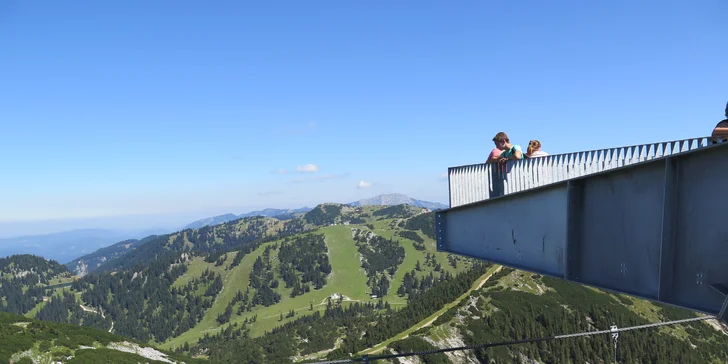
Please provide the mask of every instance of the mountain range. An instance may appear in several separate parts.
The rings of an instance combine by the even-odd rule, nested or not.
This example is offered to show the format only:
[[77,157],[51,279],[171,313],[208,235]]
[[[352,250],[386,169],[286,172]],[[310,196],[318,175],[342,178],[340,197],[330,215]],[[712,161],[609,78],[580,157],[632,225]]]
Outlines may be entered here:
[[392,193],[390,194],[382,194],[368,199],[364,199],[349,203],[352,206],[390,206],[404,204],[425,208],[430,210],[445,209],[449,206],[439,203],[414,199],[406,195],[397,193]]
[[[299,216],[285,220],[256,215],[213,226],[154,236],[139,242],[121,258],[104,262],[93,275],[73,276],[65,266],[32,256],[15,256],[0,261],[0,310],[40,320],[83,325],[126,337],[157,349],[198,358],[210,363],[281,363],[346,359],[368,355],[393,354],[599,330],[700,316],[694,312],[438,251],[435,244],[435,213],[412,205],[364,206],[324,203]],[[622,363],[641,362],[728,363],[728,335],[712,320],[663,327],[658,330],[638,330],[621,333],[616,350],[610,337],[606,335],[429,355],[407,361],[431,363]],[[76,355],[88,353],[60,339],[50,341],[37,334],[34,351],[56,351],[62,345]],[[14,359],[26,354],[26,344],[0,353]],[[10,343],[19,329],[8,324],[5,331]],[[103,337],[99,347],[109,347]]]
[[[116,258],[137,247],[141,241],[153,235],[168,234],[171,230],[159,229],[141,229],[124,231],[107,229],[80,229],[42,235],[24,236],[0,239],[0,257],[16,254],[33,254],[65,263],[74,272],[81,274],[91,271],[106,261]],[[280,220],[288,220],[302,215],[313,209],[308,207],[293,209],[275,209],[271,208],[244,213],[237,215],[231,213],[207,218],[195,221],[184,226],[178,230],[197,229],[207,226],[213,226],[252,216],[274,217]],[[414,199],[404,194],[393,193],[379,195],[374,197],[349,203],[350,206],[390,206],[402,204],[426,208],[432,210],[447,208],[447,206],[439,203]]]
[[[182,229],[195,229],[210,225],[213,226],[246,217],[256,216],[271,217],[275,217],[281,219],[290,219],[313,209],[305,207],[294,209],[272,209],[272,208],[236,215],[231,213],[198,220],[187,225]],[[381,194],[372,198],[364,199],[349,203],[350,206],[390,206],[402,204],[426,208],[430,210],[444,209],[449,206],[439,203],[420,200],[415,199],[403,194],[397,193]]]
[[296,209],[274,209],[270,208],[262,210],[254,211],[237,215],[230,213],[213,217],[198,220],[187,225],[182,229],[197,229],[206,226],[213,226],[242,218],[255,216],[272,217],[276,217],[285,219],[292,218],[309,211],[313,208],[304,207]]

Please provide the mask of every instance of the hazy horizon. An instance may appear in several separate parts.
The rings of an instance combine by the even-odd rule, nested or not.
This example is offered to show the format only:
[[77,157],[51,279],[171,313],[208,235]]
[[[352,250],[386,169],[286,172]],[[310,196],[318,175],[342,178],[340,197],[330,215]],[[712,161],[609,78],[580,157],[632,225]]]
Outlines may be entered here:
[[[0,221],[0,239],[36,235],[43,235],[83,229],[97,229],[127,231],[150,230],[163,229],[175,231],[190,223],[202,219],[231,213],[238,215],[269,208],[280,209],[294,209],[306,207],[313,207],[324,202],[347,203],[358,201],[358,199],[349,201],[324,201],[297,206],[281,204],[274,206],[265,206],[220,208],[195,211],[155,214],[122,215],[88,218],[47,219],[41,220],[11,221]],[[429,200],[403,193],[403,194],[415,199],[441,203],[447,205],[447,201]],[[377,195],[370,195],[362,198],[374,197]]]

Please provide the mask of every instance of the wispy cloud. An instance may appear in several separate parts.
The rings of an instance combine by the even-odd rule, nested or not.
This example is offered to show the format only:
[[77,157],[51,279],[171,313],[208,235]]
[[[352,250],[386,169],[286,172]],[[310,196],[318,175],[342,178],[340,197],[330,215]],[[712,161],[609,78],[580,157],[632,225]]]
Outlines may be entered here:
[[312,164],[309,164],[305,165],[296,167],[296,171],[305,173],[309,173],[316,172],[320,170],[320,167],[316,165]]
[[319,180],[336,179],[343,178],[349,175],[349,173],[344,173],[340,174],[331,174],[313,177],[312,179],[315,180]]
[[442,173],[439,178],[440,181],[447,181],[448,179],[448,173]]
[[357,188],[359,189],[363,189],[368,188],[372,186],[372,183],[361,180],[360,180],[358,184],[357,183]]
[[272,174],[277,174],[284,175],[288,173],[289,172],[285,169],[279,169],[269,172]]
[[258,192],[258,195],[261,196],[267,196],[280,195],[284,193],[280,191],[265,191],[263,192]]

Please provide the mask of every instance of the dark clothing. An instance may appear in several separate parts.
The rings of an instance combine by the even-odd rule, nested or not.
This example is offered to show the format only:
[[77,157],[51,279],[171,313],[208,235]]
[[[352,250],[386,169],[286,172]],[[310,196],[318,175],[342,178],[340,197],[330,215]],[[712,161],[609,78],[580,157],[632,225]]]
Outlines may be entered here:
[[711,135],[711,140],[714,142],[723,142],[728,141],[728,132],[717,132],[718,127],[719,128],[728,128],[728,119],[724,119],[717,124],[713,131]]

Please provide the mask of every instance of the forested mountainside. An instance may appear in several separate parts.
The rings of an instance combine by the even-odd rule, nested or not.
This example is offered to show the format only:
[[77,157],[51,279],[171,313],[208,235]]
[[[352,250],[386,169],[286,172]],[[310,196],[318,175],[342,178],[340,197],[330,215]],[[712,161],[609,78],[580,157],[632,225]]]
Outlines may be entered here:
[[140,246],[157,238],[157,235],[152,235],[141,239],[133,239],[125,240],[107,247],[105,247],[94,252],[83,256],[65,264],[67,268],[77,275],[83,276],[97,269],[105,263],[111,260],[116,259],[126,254]]
[[[195,342],[205,334],[214,334],[230,326],[252,321],[258,322],[250,334],[258,336],[309,311],[324,311],[329,297],[341,297],[348,302],[374,302],[373,295],[397,307],[405,306],[408,298],[468,268],[471,262],[436,252],[430,231],[407,230],[408,223],[422,220],[423,209],[410,206],[388,207],[355,207],[324,203],[300,217],[284,221],[268,218],[246,218],[220,225],[188,230],[152,239],[128,254],[111,269],[98,270],[74,281],[72,285],[55,289],[46,300],[19,312],[45,320],[81,324],[171,348]],[[142,251],[157,252],[156,259],[137,254]]]
[[0,258],[0,311],[22,314],[26,313],[38,306],[45,298],[49,289],[45,287],[72,281],[71,273],[62,265],[55,261],[32,255],[15,255],[5,258]]
[[140,342],[102,331],[75,325],[54,323],[26,318],[21,316],[7,313],[0,313],[0,362],[5,363],[25,364],[36,363],[73,363],[77,364],[108,363],[183,363],[192,364],[207,363],[203,360],[190,358],[173,352],[157,350]]
[[183,252],[188,252],[205,254],[213,252],[224,252],[243,248],[251,244],[258,244],[266,238],[273,239],[277,237],[304,231],[304,226],[293,223],[284,224],[280,221],[272,218],[250,217],[214,226],[206,226],[199,229],[189,229],[171,234],[159,236],[122,256],[125,259],[114,259],[103,264],[97,268],[98,272],[127,270],[145,266],[156,259],[166,259],[170,257],[176,257]]
[[[336,204],[321,204],[304,215],[285,221],[269,218],[246,218],[215,226],[191,229],[150,240],[117,262],[113,269],[98,270],[76,280],[69,286],[46,288],[45,299],[30,302],[17,312],[38,319],[88,326],[217,363],[257,362],[274,363],[346,358],[363,354],[462,345],[598,329],[694,315],[688,311],[658,306],[645,301],[619,296],[549,278],[523,273],[436,251],[434,213],[409,205],[356,207]],[[652,334],[632,332],[620,336],[619,358],[641,358],[648,361],[673,355],[686,363],[728,360],[719,351],[719,345],[727,345],[726,336],[703,321],[681,327],[661,329]],[[501,364],[525,358],[542,363],[609,362],[610,340],[594,338],[462,353],[440,354],[422,359],[426,362],[475,362],[492,359]],[[47,280],[70,276],[64,267],[43,261],[24,265],[38,264]],[[7,301],[31,287],[44,286],[39,282],[21,282],[22,289],[2,298]],[[138,251],[154,252],[154,256],[134,255]],[[14,263],[8,272],[18,272],[19,263]]]
[[[571,333],[609,329],[612,324],[622,327],[697,317],[694,312],[619,294],[615,294],[557,279],[506,268],[502,268],[479,289],[473,291],[457,305],[449,309],[428,326],[414,332],[406,339],[391,343],[383,353],[404,352],[536,338]],[[616,359],[621,363],[728,363],[728,335],[716,321],[701,321],[691,323],[645,330],[621,332],[617,341]],[[614,343],[608,334],[583,338],[578,338],[469,351],[442,353],[427,357],[427,363],[608,363],[615,363]]]
[[276,209],[270,208],[244,213],[239,215],[231,214],[226,214],[198,220],[185,226],[183,230],[188,229],[197,229],[206,226],[212,226],[246,217],[253,217],[257,216],[264,217],[273,217],[282,220],[286,220],[300,216],[311,210],[311,208],[305,207],[294,209]]

